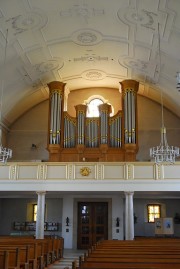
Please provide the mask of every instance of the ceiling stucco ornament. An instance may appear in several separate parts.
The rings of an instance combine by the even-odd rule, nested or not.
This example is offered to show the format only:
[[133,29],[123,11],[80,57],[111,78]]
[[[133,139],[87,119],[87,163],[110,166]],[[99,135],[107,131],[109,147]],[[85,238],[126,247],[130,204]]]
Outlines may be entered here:
[[[137,59],[136,60],[131,58],[126,58],[123,60],[123,64],[128,67],[135,69],[140,70],[143,72],[146,72],[148,69],[148,62],[145,62],[141,60]],[[120,61],[119,62],[120,64]]]
[[85,80],[90,80],[95,81],[104,79],[106,77],[106,73],[102,71],[93,69],[92,70],[88,70],[82,73],[82,78],[87,79]]
[[141,79],[143,75],[144,76],[143,80],[146,79],[146,81],[149,81],[149,83],[154,84],[158,81],[159,77],[158,66],[157,61],[148,61],[148,62],[140,60],[141,59],[135,59],[128,57],[122,58],[124,57],[120,58],[119,59],[119,64],[131,69],[135,72],[140,73],[142,74]]
[[95,62],[108,61],[108,57],[103,57],[95,55],[86,55],[88,56],[83,56],[76,58],[74,58],[74,62]]
[[80,17],[84,18],[87,23],[87,20],[95,16],[99,16],[104,15],[104,10],[102,9],[91,8],[85,3],[80,3],[82,4],[77,4],[75,5],[71,8],[63,10],[60,11],[60,16],[65,17]]
[[102,36],[99,32],[89,29],[83,29],[79,31],[78,31],[74,33],[73,32],[72,38],[73,42],[79,45],[88,46],[95,45],[101,42],[102,38]]
[[128,22],[148,28],[152,30],[155,30],[157,25],[157,20],[158,14],[151,12],[147,10],[138,10],[138,13],[137,10],[134,8],[128,8],[124,9],[119,9],[117,13],[118,17],[120,20]]
[[36,11],[29,12],[25,14],[14,17],[7,20],[7,22],[11,23],[11,26],[13,30],[15,35],[22,33],[29,30],[35,30],[40,29],[45,26],[47,22],[47,18],[46,15],[45,15],[40,12],[36,10]]
[[43,62],[39,64],[35,65],[35,68],[37,72],[41,73],[45,73],[49,71],[57,69],[61,69],[63,66],[63,62],[61,62],[59,63],[58,61],[54,60],[48,60],[50,61]]

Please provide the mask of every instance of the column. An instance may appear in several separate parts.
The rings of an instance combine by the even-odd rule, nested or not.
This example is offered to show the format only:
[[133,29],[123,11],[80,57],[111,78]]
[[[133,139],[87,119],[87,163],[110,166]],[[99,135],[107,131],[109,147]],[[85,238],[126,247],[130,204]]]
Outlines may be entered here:
[[133,202],[133,198],[134,192],[125,192],[125,240],[134,240],[134,215]]
[[36,239],[44,239],[44,229],[45,213],[45,196],[46,192],[44,191],[39,191],[41,192],[37,192],[38,198],[37,207],[37,211],[36,228]]

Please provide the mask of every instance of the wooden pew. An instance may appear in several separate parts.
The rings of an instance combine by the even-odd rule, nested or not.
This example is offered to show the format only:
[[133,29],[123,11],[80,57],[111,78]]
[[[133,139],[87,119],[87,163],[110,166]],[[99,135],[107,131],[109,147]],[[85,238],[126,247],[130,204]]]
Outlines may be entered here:
[[[37,268],[41,269],[45,268],[43,267],[42,258],[39,261],[40,257],[38,256],[37,245],[36,243],[28,244],[20,242],[20,243],[12,241],[10,241],[6,242],[0,243],[0,249],[9,250],[14,248],[18,248],[19,250],[19,255],[20,267],[22,268],[26,268],[30,267],[32,269],[37,269]],[[28,266],[26,265],[22,265],[23,263],[28,264]]]
[[[172,268],[180,268],[180,240],[151,240],[150,242],[145,240],[141,241],[120,241],[106,240],[97,244],[89,251],[87,255],[84,255],[83,259],[79,258],[79,269],[86,269],[90,268],[95,269],[107,268],[111,269],[118,268],[165,268],[171,269]],[[75,262],[72,265],[73,269],[78,268]]]
[[[0,251],[0,268],[7,269],[8,269],[9,259],[9,252],[7,251]],[[13,268],[15,269],[15,267]]]
[[54,262],[62,257],[64,244],[63,238],[59,239],[49,238],[41,239],[37,239],[26,237],[14,237],[8,236],[10,237],[0,237],[0,247],[6,245],[7,247],[10,246],[17,246],[19,247],[24,246],[28,246],[29,251],[28,252],[27,256],[28,264],[29,264],[31,269],[43,269]]
[[22,267],[20,267],[19,253],[19,249],[18,248],[14,248],[12,249],[6,250],[0,249],[1,264],[0,265],[1,266],[0,268],[11,269],[19,269],[23,268],[28,269],[28,265],[26,264],[22,265]]

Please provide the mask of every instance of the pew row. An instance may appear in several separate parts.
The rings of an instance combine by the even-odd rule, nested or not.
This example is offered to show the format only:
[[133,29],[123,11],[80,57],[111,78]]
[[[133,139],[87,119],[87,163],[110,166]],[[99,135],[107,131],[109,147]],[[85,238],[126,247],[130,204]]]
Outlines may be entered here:
[[180,239],[174,240],[173,238],[172,240],[168,238],[167,240],[153,239],[155,240],[143,240],[123,241],[105,240],[98,243],[89,250],[83,256],[79,258],[79,267],[75,260],[72,264],[72,269],[86,269],[90,268],[95,269],[107,268],[111,269],[120,268],[152,268],[156,269],[160,268],[164,269],[165,268],[171,269],[172,268],[180,268]]
[[[55,238],[36,239],[27,237],[14,237],[8,236],[10,237],[0,237],[0,268],[11,269],[43,269],[63,257],[64,242],[63,238],[53,239]],[[14,254],[16,250],[16,255]]]

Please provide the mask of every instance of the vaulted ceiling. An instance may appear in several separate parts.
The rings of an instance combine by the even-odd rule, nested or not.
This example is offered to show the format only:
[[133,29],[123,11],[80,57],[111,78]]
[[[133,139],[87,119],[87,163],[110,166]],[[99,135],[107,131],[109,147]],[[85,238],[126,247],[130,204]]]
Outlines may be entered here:
[[79,89],[93,87],[101,87],[120,88],[119,82],[126,79],[134,79],[140,82],[140,94],[159,102],[162,89],[164,105],[180,117],[180,94],[177,88],[176,74],[180,69],[180,0],[174,0],[0,0],[0,57],[1,79],[1,92],[3,91],[2,105],[4,122],[8,127],[27,110],[48,98],[48,92],[47,83],[56,80],[66,83],[69,91]]

